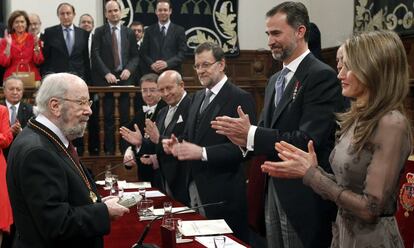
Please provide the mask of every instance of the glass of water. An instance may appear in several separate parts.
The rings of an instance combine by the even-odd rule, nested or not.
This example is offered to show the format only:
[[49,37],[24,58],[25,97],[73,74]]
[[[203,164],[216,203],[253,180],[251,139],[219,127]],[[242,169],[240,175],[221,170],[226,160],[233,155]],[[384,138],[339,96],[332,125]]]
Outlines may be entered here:
[[225,247],[225,243],[226,237],[224,236],[215,236],[214,239],[214,247],[217,248],[223,248]]

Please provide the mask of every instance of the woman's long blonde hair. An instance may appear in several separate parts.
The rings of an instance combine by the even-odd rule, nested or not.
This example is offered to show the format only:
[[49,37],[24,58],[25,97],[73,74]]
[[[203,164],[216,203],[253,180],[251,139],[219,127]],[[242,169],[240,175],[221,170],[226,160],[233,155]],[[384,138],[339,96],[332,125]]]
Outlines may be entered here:
[[374,31],[356,34],[345,42],[344,47],[344,53],[347,68],[352,71],[359,81],[365,88],[369,95],[367,101],[363,104],[353,102],[349,111],[342,114],[338,114],[338,118],[341,129],[338,133],[341,135],[348,131],[355,122],[356,124],[353,135],[353,143],[355,150],[359,153],[362,149],[364,145],[372,135],[380,119],[391,110],[398,110],[405,115],[405,111],[403,103],[409,91],[409,72],[406,54],[402,43],[399,37],[396,33],[389,31]]

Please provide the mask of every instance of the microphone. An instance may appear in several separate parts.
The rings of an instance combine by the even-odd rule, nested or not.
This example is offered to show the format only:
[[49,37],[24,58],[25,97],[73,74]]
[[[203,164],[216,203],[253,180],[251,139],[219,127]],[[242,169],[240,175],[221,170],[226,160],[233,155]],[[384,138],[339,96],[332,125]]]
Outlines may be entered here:
[[[158,246],[154,244],[143,244],[143,242],[149,231],[153,223],[157,220],[161,219],[164,215],[160,215],[162,216],[157,216],[148,223],[145,227],[143,231],[136,244],[135,244],[130,248],[158,248]],[[227,202],[223,201],[219,201],[221,202],[208,203],[193,207],[186,209],[181,210],[174,212],[171,213],[174,214],[185,212],[191,210],[195,210],[206,207],[223,205]]]
[[96,175],[95,174],[95,178],[97,178],[102,175],[105,174],[106,171],[115,169],[126,164],[127,163],[134,160],[136,158],[131,158],[133,159],[127,160],[127,161],[116,164],[113,166],[109,167],[109,169],[106,169],[102,171]]

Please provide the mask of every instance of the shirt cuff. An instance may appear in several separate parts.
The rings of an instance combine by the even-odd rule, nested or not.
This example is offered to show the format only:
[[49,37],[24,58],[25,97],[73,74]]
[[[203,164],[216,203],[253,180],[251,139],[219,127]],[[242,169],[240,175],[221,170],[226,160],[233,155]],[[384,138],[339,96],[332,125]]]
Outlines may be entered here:
[[202,147],[202,156],[201,161],[208,161],[206,149],[205,147]]
[[249,131],[248,133],[246,147],[247,151],[254,151],[254,141],[255,133],[257,129],[257,126],[251,125],[249,129]]

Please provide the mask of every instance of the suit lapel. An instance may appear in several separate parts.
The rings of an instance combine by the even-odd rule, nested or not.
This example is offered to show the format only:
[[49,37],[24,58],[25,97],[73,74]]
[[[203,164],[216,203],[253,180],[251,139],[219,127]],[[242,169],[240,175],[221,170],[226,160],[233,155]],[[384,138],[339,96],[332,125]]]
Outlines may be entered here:
[[60,47],[62,48],[65,54],[69,57],[69,53],[67,48],[65,39],[64,35],[65,35],[63,30],[61,26],[59,26],[61,25],[57,26],[56,33],[57,34],[56,37],[57,41],[62,45],[58,47]]
[[123,63],[125,63],[126,59],[126,55],[128,44],[127,31],[125,26],[121,25],[120,33],[121,41],[121,54],[122,58],[121,58]]
[[[292,100],[292,96],[295,85],[295,83],[297,80],[295,76],[293,76],[288,85],[285,89],[283,93],[283,95],[277,107],[275,107],[273,115],[272,114],[272,119],[271,126],[273,126],[280,115],[287,106],[291,101]],[[270,103],[273,104],[275,103]]]
[[[278,106],[275,110],[271,118],[272,122],[271,123],[271,127],[272,127],[280,116],[283,111],[288,105],[292,100],[293,96],[293,92],[296,86],[297,81],[298,82],[304,82],[307,74],[309,71],[307,68],[311,66],[312,62],[315,58],[312,54],[313,53],[309,53],[301,62],[296,70],[296,71],[285,90],[281,100],[280,101]],[[273,101],[273,96],[271,100]],[[267,105],[265,106],[269,106],[271,105]],[[274,103],[269,103],[272,104]]]
[[193,140],[195,139],[194,135],[197,122],[198,113],[202,102],[204,98],[204,94],[205,90],[201,90],[197,92],[196,93],[193,97],[193,101],[192,101],[190,110],[188,114],[189,119],[187,123],[188,129],[188,138],[189,140]]
[[[196,143],[200,141],[204,136],[210,128],[211,122],[218,114],[222,108],[228,101],[231,97],[229,93],[230,89],[230,85],[229,81],[226,81],[226,82],[223,86],[219,92],[209,104],[204,112],[205,112],[202,120],[200,120],[200,124],[198,128],[196,140]],[[203,96],[201,100],[202,102],[204,97]],[[201,102],[200,104],[199,108],[201,106]]]

